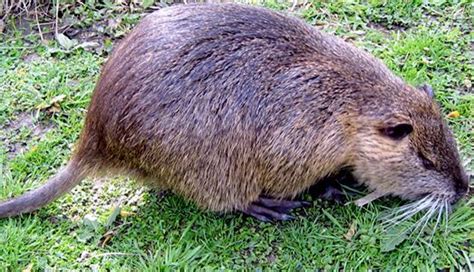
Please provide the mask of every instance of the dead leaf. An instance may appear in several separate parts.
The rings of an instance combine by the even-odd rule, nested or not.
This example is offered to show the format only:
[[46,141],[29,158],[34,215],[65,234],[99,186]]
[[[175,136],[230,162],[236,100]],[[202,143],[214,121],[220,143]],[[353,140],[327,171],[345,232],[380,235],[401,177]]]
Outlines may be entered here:
[[51,107],[48,108],[48,112],[53,113],[59,113],[61,110],[60,105],[58,103],[54,103]]
[[123,217],[127,217],[136,215],[136,213],[123,210],[121,211],[120,212],[120,216]]
[[33,265],[31,262],[26,268],[21,271],[23,272],[31,272]]
[[57,113],[61,111],[60,101],[61,103],[65,98],[66,96],[63,94],[52,98],[49,102],[50,103],[43,103],[37,106],[37,109],[42,110],[46,110],[51,113]]
[[51,99],[50,103],[52,104],[62,102],[66,96],[67,95],[62,94],[57,96],[56,96]]
[[457,111],[453,111],[451,112],[446,116],[449,118],[456,118],[460,117],[460,113]]
[[464,84],[467,88],[471,88],[472,86],[472,82],[468,79],[466,77],[466,80],[465,78],[463,82]]
[[114,232],[116,231],[107,231],[103,236],[101,239],[100,245],[102,248],[106,246],[110,241],[116,233]]
[[356,225],[355,221],[353,221],[350,226],[349,229],[345,235],[344,233],[344,238],[348,240],[349,241],[351,241],[352,237],[355,235],[356,231]]
[[3,33],[4,29],[5,29],[5,25],[4,21],[0,19],[0,33]]

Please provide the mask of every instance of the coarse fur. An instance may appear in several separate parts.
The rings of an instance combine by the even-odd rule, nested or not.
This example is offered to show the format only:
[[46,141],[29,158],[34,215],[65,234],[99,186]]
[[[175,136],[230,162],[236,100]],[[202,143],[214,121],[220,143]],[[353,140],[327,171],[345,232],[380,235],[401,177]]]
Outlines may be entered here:
[[[453,202],[464,195],[468,189],[467,177],[461,165],[454,139],[429,91],[409,86],[371,55],[334,36],[321,32],[298,19],[261,8],[232,4],[208,4],[175,6],[162,9],[145,17],[114,51],[104,66],[94,92],[80,139],[68,167],[52,180],[53,184],[0,204],[0,217],[29,212],[51,201],[80,181],[85,175],[113,169],[132,174],[149,186],[168,189],[194,201],[202,208],[226,212],[245,209],[262,195],[280,199],[291,199],[320,180],[345,168],[352,169],[355,178],[373,190],[410,199],[418,199],[427,195],[440,196]],[[402,129],[402,137],[392,137],[395,129]],[[42,199],[22,204],[27,197]],[[40,194],[38,190],[52,191],[56,193]]]

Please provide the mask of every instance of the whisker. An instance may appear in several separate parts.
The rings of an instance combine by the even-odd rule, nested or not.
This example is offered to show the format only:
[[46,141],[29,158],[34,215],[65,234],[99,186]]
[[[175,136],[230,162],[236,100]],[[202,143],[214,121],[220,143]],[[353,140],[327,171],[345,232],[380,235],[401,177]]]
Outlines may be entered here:
[[414,210],[414,208],[419,207],[421,202],[417,201],[417,202],[406,205],[403,206],[393,211],[389,214],[383,217],[382,218],[382,219],[386,219],[395,218],[396,216],[400,216],[400,215]]
[[418,234],[414,240],[414,244],[415,243],[423,232],[427,225],[429,221],[432,217],[434,213],[437,209],[438,205],[440,202],[439,198],[434,204],[421,219],[417,222],[417,226],[413,231],[414,234],[421,225],[420,232],[419,230]]
[[[431,199],[423,199],[421,200],[416,202],[400,209],[400,210],[391,215],[384,218],[389,220],[387,221],[395,221],[410,215],[410,214],[414,214],[430,205],[429,203],[431,203]],[[398,213],[403,213],[401,214]]]
[[413,216],[419,212],[429,207],[432,207],[434,203],[433,204],[432,198],[427,198],[429,199],[421,199],[423,200],[420,204],[417,200],[416,204],[419,204],[416,208],[407,211],[400,215],[395,216],[387,220],[383,223],[383,225],[388,226],[394,225],[393,226],[400,224]]
[[442,200],[444,201],[440,203],[438,210],[438,214],[435,225],[434,225],[429,242],[431,243],[434,236],[434,234],[437,228],[439,223],[442,216],[443,211],[445,206],[444,207],[444,202],[447,200]]
[[[408,236],[411,237],[414,232],[427,220],[431,217],[429,212],[433,210],[433,206],[431,206],[429,210],[414,224],[404,229],[399,235],[403,235],[411,231],[411,234]],[[415,241],[417,240],[416,238]]]
[[431,206],[430,207],[423,216],[423,217],[418,220],[416,225],[420,226],[421,224],[431,217],[431,215],[435,209],[436,209],[437,205],[438,202],[436,202]]
[[448,220],[449,216],[448,201],[446,200],[444,201],[445,213],[445,234],[449,233],[448,232]]
[[429,200],[431,201],[433,197],[431,196],[426,196],[426,197],[406,205],[404,205],[396,209],[390,214],[382,218],[387,218],[405,211],[413,208],[414,207],[418,206],[422,203]]
[[439,228],[440,224],[443,220],[443,212],[444,216],[445,234],[448,230],[448,223],[450,207],[448,199],[442,196],[436,196],[430,195],[412,203],[403,206],[394,212],[381,218],[387,220],[382,223],[382,227],[387,230],[393,228],[401,223],[413,218],[416,215],[422,212],[422,216],[416,216],[418,219],[412,224],[404,224],[402,228],[396,231],[397,236],[403,236],[409,233],[408,237],[404,238],[403,240],[410,238],[413,239],[413,246],[420,239],[428,225],[432,226],[431,233],[427,242],[431,245],[435,233]]

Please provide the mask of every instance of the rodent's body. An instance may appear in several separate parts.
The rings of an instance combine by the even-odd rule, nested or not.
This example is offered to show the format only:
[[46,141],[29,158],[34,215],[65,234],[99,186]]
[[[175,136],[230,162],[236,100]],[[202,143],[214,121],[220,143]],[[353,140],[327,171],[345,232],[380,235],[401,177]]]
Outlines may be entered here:
[[[446,160],[451,160],[453,191],[462,195],[467,184],[452,137],[441,118],[437,106],[426,93],[407,85],[375,58],[338,38],[322,33],[299,20],[263,9],[237,5],[193,5],[167,8],[148,15],[113,52],[103,69],[92,98],[81,137],[67,171],[77,177],[70,186],[88,173],[113,169],[132,174],[151,186],[169,189],[194,201],[201,207],[216,211],[244,210],[263,195],[279,199],[292,198],[323,178],[347,167],[353,169],[355,176],[375,190],[410,198],[432,192],[442,181],[412,193],[401,191],[400,174],[381,174],[377,171],[386,171],[385,158],[397,163],[402,151],[395,140],[373,135],[383,128],[396,126],[400,120],[412,124],[415,132],[433,124],[418,124],[416,120],[434,120],[436,129],[446,139],[438,139],[446,150]],[[402,144],[417,146],[419,134],[431,138],[422,131]],[[19,213],[4,209],[4,215]],[[372,167],[369,162],[380,163],[380,167]],[[377,137],[367,142],[365,137]]]
[[[160,187],[165,186],[196,201],[201,206],[215,210],[231,210],[245,206],[263,193],[280,198],[293,197],[322,177],[330,174],[344,165],[344,147],[338,147],[331,142],[343,135],[324,135],[321,131],[338,131],[336,119],[340,106],[326,96],[334,93],[313,93],[309,86],[325,89],[325,85],[337,84],[328,68],[336,65],[328,60],[318,68],[295,63],[295,59],[310,59],[316,56],[312,29],[297,20],[289,21],[298,27],[288,28],[288,18],[262,10],[223,6],[197,6],[192,9],[172,9],[150,15],[141,24],[115,52],[104,69],[105,76],[99,81],[97,94],[93,98],[89,114],[97,122],[89,129],[106,145],[99,148],[108,161],[115,161],[121,154],[125,159],[126,169],[135,169],[149,177],[149,181]],[[272,23],[257,19],[264,11]],[[328,152],[327,148],[341,148],[336,152]],[[284,39],[285,35],[296,39],[290,41]],[[159,42],[164,36],[167,42]]]

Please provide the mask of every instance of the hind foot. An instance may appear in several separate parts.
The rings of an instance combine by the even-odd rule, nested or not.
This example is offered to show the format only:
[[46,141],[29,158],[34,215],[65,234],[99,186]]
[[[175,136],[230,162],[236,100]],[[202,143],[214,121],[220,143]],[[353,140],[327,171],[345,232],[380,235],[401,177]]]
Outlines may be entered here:
[[285,221],[290,220],[295,218],[288,214],[291,210],[298,208],[307,207],[311,205],[309,202],[303,201],[278,200],[264,197],[260,197],[257,201],[253,202],[248,208],[241,211],[245,214],[252,216],[257,219],[264,222],[277,221]]

